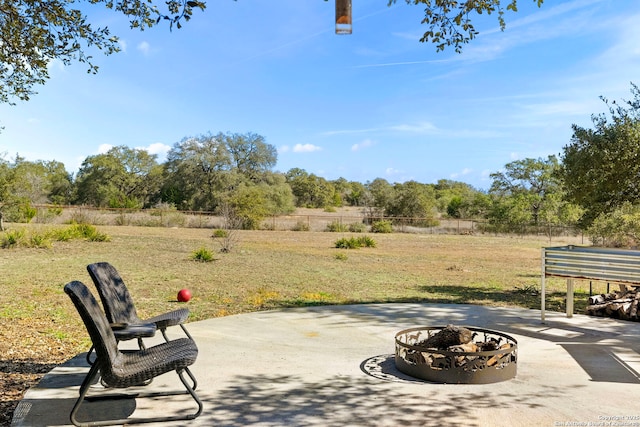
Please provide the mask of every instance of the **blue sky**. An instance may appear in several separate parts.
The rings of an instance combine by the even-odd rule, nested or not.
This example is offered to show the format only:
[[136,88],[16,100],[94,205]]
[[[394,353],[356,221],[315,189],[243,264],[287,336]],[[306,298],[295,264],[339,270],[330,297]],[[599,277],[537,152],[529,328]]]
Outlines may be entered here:
[[148,149],[163,161],[167,150],[185,137],[219,132],[258,133],[278,149],[278,172],[297,167],[331,180],[340,177],[365,183],[379,177],[395,183],[413,180],[430,184],[446,178],[465,182],[484,190],[492,184],[489,175],[513,160],[559,154],[572,137],[571,124],[590,127],[592,114],[607,111],[599,96],[617,100],[630,98],[630,82],[640,83],[640,2],[636,0],[546,0],[539,10],[533,0],[519,0],[519,13],[506,13],[507,29],[499,32],[496,16],[482,16],[473,22],[481,34],[458,54],[452,49],[437,53],[434,45],[417,41],[427,28],[421,24],[423,9],[400,0],[390,8],[385,0],[353,0],[353,35],[334,34],[334,1],[312,0],[208,0],[205,13],[196,11],[193,19],[179,30],[161,26],[142,32],[129,29],[127,19],[96,5],[87,10],[91,22],[108,27],[121,38],[123,52],[109,56],[93,53],[101,72],[90,76],[81,63],[66,67],[55,61],[50,66],[51,78],[30,101],[11,106],[0,104],[0,153],[10,160],[18,153],[29,160],[57,160],[63,162],[69,172],[76,172],[83,159],[117,145]]

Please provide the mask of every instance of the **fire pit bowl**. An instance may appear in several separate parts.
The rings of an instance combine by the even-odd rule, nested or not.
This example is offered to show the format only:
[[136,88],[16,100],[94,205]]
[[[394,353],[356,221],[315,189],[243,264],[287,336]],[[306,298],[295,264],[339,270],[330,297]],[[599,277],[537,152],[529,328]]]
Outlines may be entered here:
[[[468,347],[458,346],[450,347],[446,349],[434,348],[428,348],[420,344],[441,331],[446,327],[417,327],[399,331],[395,337],[395,364],[397,369],[410,376],[432,382],[455,384],[487,384],[511,379],[516,376],[517,360],[517,341],[512,337],[504,333],[481,328],[465,327],[474,334],[470,345],[478,351],[463,351]],[[492,347],[497,349],[493,350],[483,350]]]

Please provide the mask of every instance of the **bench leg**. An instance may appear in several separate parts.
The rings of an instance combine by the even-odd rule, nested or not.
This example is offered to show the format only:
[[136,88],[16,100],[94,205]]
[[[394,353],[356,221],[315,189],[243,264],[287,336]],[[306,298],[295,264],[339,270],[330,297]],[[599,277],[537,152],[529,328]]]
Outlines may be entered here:
[[574,305],[574,281],[572,278],[568,278],[570,279],[567,279],[567,286],[566,309],[566,316],[569,318],[573,317]]

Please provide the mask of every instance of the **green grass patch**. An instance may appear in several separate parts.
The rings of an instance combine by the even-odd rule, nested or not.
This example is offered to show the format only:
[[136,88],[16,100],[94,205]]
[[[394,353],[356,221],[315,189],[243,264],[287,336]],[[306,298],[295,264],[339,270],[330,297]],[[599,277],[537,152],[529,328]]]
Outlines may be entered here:
[[210,262],[215,260],[214,255],[212,251],[204,247],[202,247],[192,252],[191,257],[192,260],[202,262]]
[[335,243],[335,248],[348,249],[356,249],[364,247],[375,248],[376,244],[375,240],[368,236],[361,236],[359,237],[354,237],[344,238],[338,239]]

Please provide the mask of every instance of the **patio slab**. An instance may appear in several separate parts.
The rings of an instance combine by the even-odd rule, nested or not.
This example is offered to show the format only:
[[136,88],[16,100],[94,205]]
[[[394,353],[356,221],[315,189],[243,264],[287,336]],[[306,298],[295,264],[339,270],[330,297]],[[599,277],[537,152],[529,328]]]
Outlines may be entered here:
[[[640,425],[640,323],[577,315],[568,319],[561,313],[547,312],[546,324],[540,323],[540,310],[462,305],[393,303],[301,308],[244,314],[190,323],[187,327],[198,344],[199,356],[192,370],[199,382],[197,390],[205,405],[202,415],[194,420],[173,425],[210,426],[390,426],[409,425],[432,426],[501,426]],[[394,335],[401,330],[418,326],[442,326],[448,323],[497,330],[513,336],[518,342],[517,377],[499,383],[475,385],[435,384],[413,379],[397,371],[394,364]],[[79,385],[89,368],[82,353],[47,374],[38,385],[29,390],[15,411],[12,426],[70,426],[69,413],[77,397]],[[181,397],[177,399],[126,400],[87,404],[85,416],[97,419],[114,416],[145,416],[193,410],[194,404]],[[176,375],[170,373],[155,379],[150,388],[163,390],[182,387]],[[170,335],[181,336],[179,328],[174,328]]]

